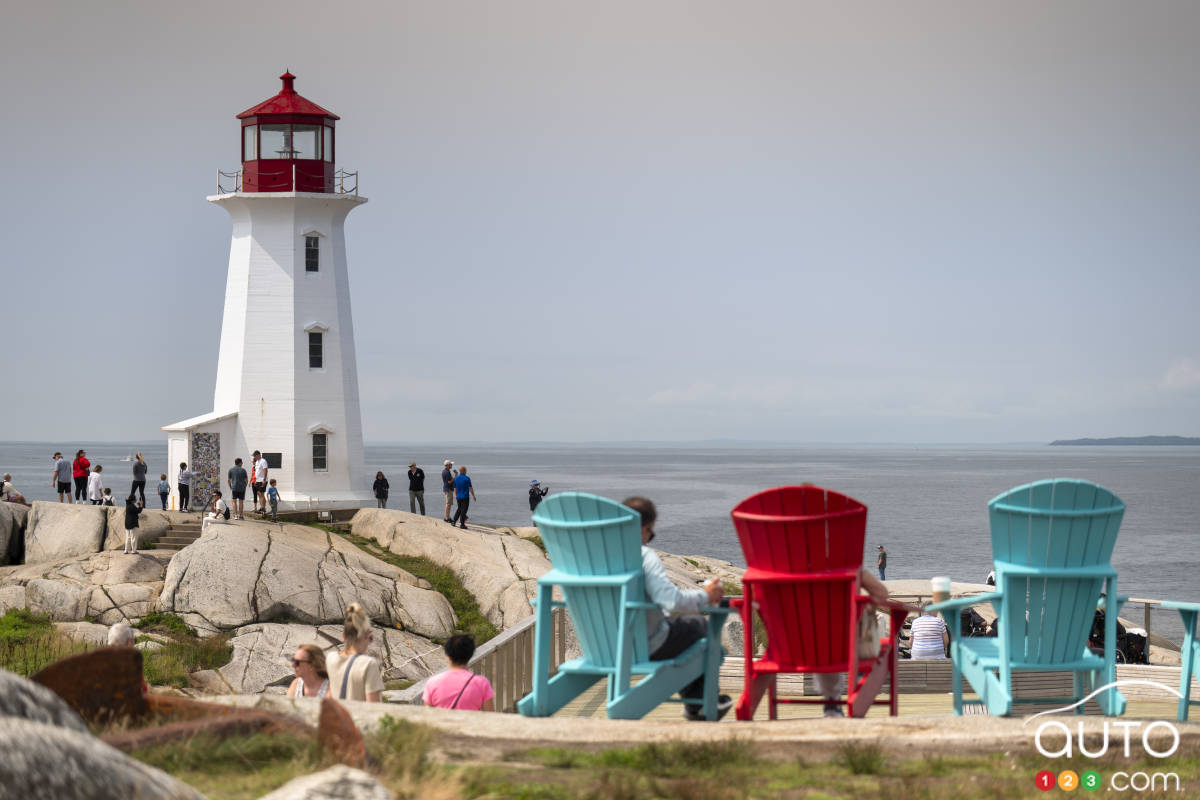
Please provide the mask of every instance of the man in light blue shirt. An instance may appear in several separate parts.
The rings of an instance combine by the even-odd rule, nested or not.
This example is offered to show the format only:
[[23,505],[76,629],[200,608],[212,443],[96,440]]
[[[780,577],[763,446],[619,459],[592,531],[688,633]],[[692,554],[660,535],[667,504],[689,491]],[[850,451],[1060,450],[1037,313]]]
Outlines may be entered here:
[[[666,660],[676,657],[693,644],[707,635],[707,620],[700,612],[703,605],[718,605],[723,597],[723,588],[715,577],[701,589],[681,589],[670,580],[658,555],[648,544],[653,538],[657,513],[653,502],[646,498],[634,496],[624,500],[623,504],[640,514],[642,526],[642,553],[645,589],[647,600],[660,608],[647,611],[648,648],[651,660]],[[685,699],[703,699],[705,675],[701,675],[678,692]],[[684,717],[693,721],[703,720],[702,706],[698,704],[684,704]],[[733,705],[729,695],[720,695],[718,702],[718,719],[724,716]],[[664,611],[683,616],[665,616]]]

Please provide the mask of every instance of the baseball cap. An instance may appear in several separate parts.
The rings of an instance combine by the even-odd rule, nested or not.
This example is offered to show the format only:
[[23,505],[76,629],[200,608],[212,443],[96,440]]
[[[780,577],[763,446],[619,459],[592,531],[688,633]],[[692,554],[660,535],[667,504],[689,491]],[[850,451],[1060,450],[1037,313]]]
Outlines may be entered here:
[[410,467],[414,467],[416,466],[416,462],[414,461],[410,461],[409,465]]
[[446,466],[453,464],[452,460],[446,459],[443,463],[445,467]]
[[530,481],[530,485],[533,486],[539,485],[539,481],[535,479]]

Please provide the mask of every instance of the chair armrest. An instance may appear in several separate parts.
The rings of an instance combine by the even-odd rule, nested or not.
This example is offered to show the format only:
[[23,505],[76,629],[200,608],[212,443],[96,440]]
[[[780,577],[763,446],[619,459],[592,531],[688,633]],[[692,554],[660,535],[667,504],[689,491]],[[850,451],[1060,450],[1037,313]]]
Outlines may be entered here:
[[624,607],[631,609],[656,610],[661,608],[657,604],[645,601],[627,601]]
[[751,566],[742,574],[741,583],[796,583],[842,581],[852,581],[858,576],[859,568],[852,568],[802,573],[798,573],[768,570]]
[[619,587],[641,575],[641,571],[598,576],[584,576],[568,574],[552,568],[538,579],[539,583],[566,586],[574,586],[585,587],[589,586],[612,587]]
[[994,592],[979,595],[967,596],[948,600],[932,604],[926,607],[927,611],[939,612],[960,609],[986,602],[996,601],[1003,598],[1003,592]]
[[731,607],[717,606],[711,606],[705,605],[700,608],[701,613],[711,615],[727,615],[734,612],[735,609]]
[[1184,611],[1200,612],[1200,603],[1194,602],[1168,601],[1161,601],[1161,608],[1167,608]]

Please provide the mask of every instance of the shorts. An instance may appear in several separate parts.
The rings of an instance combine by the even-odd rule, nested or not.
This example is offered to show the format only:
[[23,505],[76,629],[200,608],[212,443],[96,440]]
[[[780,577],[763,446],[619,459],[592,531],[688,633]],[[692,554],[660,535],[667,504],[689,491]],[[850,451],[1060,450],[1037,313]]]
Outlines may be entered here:
[[231,489],[231,499],[236,500],[245,500],[245,488],[239,489]]
[[252,484],[254,493],[257,495],[260,494],[265,494],[266,490],[266,482],[256,482]]
[[72,491],[72,483],[68,482],[57,481],[57,492],[70,494]]
[[443,492],[447,506],[453,505],[455,492],[452,490],[447,490]]

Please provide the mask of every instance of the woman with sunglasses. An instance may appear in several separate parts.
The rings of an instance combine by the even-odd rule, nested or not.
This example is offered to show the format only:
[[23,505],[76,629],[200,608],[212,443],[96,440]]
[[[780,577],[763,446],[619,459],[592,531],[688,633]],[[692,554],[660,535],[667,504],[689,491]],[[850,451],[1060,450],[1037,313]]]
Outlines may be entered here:
[[297,649],[291,663],[296,676],[287,691],[287,697],[307,697],[322,698],[328,693],[329,681],[324,653],[317,644],[302,644]]

